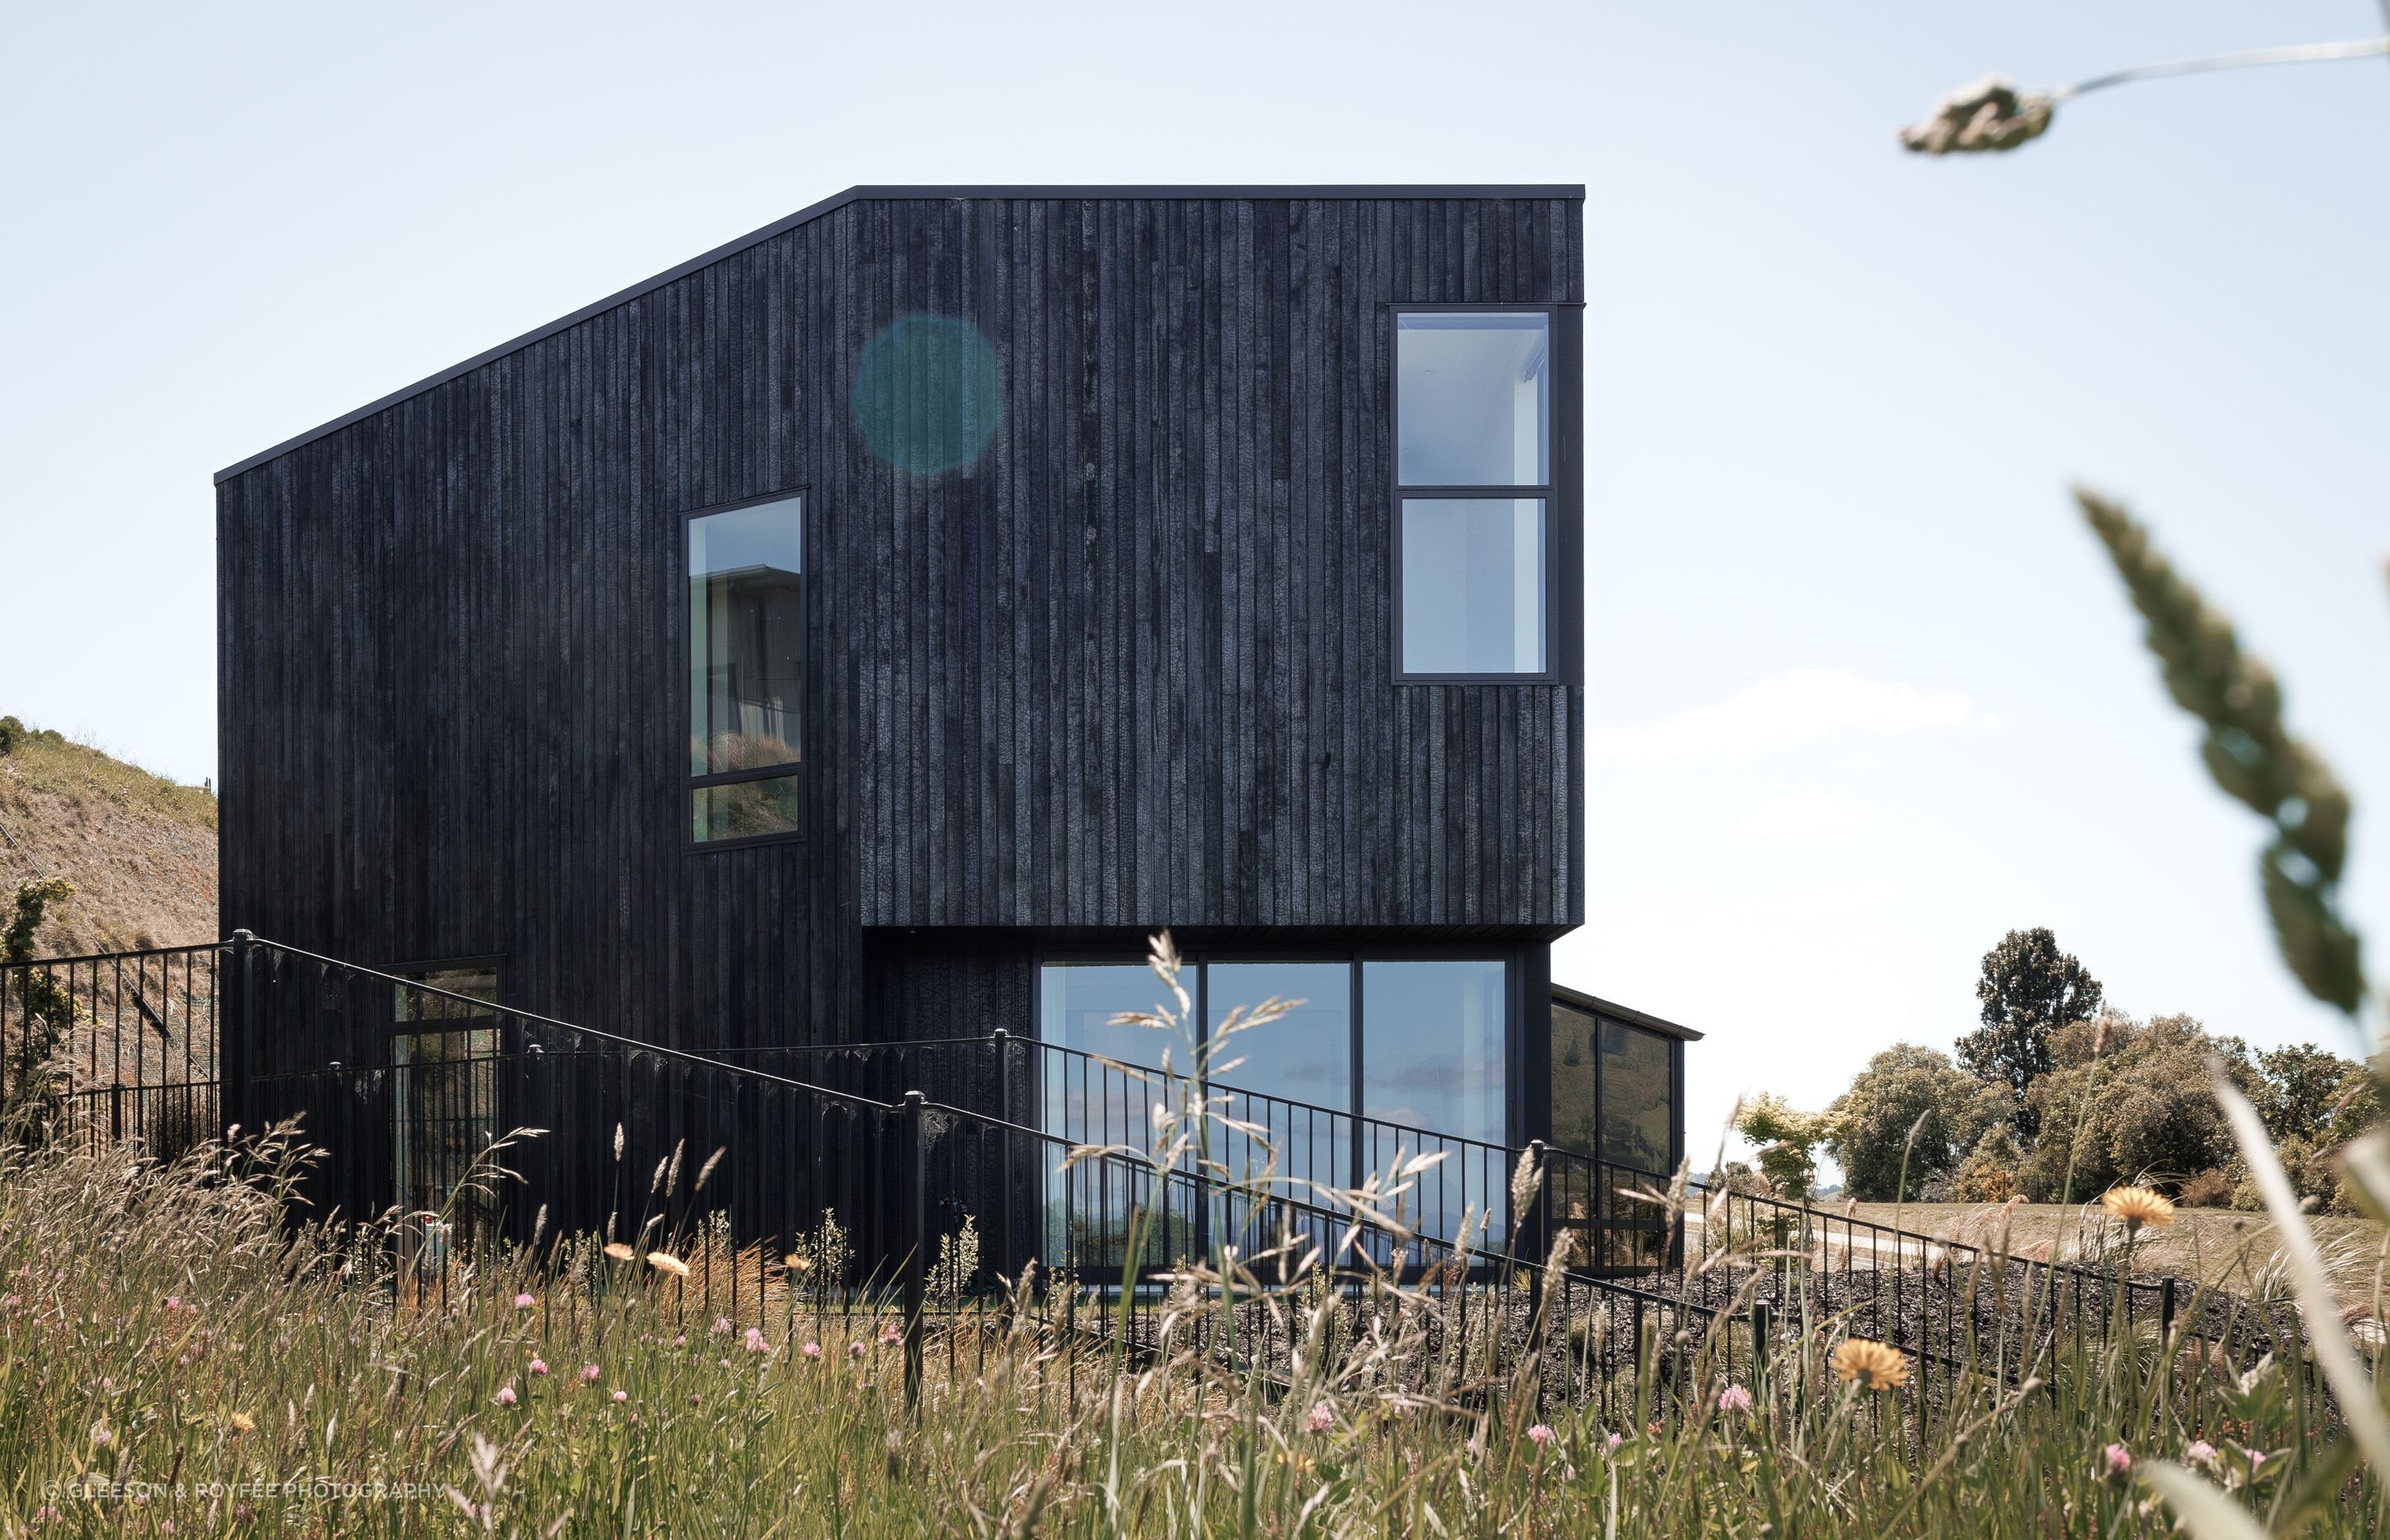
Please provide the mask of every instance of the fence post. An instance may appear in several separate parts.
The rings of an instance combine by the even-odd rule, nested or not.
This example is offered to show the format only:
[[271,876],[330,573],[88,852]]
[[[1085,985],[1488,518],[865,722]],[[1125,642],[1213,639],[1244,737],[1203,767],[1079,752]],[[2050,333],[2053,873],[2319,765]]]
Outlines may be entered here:
[[227,1022],[219,999],[217,1028],[219,1111],[220,1134],[235,1126],[250,1127],[252,1119],[250,1056],[255,1023],[255,939],[251,931],[242,928],[232,932],[234,1008]]
[[996,1028],[993,1034],[996,1097],[995,1113],[1000,1126],[996,1130],[999,1151],[995,1213],[996,1234],[993,1238],[998,1273],[1009,1272],[1021,1265],[1013,1254],[1012,1227],[1014,1195],[1014,1140],[1008,1126],[1011,1122],[1010,1036],[1006,1029]]
[[1763,1298],[1754,1300],[1749,1310],[1753,1346],[1753,1358],[1755,1379],[1764,1377],[1767,1371],[1769,1336],[1772,1320],[1772,1307],[1769,1301]]
[[925,1176],[926,1155],[925,1097],[919,1091],[906,1092],[901,1107],[899,1139],[899,1240],[906,1248],[902,1266],[903,1340],[905,1357],[905,1399],[908,1412],[919,1411],[923,1361],[927,1235]]
[[2162,1352],[2171,1350],[2173,1328],[2177,1309],[2177,1293],[2176,1279],[2171,1274],[2162,1277],[2160,1288],[2161,1331],[2160,1340]]

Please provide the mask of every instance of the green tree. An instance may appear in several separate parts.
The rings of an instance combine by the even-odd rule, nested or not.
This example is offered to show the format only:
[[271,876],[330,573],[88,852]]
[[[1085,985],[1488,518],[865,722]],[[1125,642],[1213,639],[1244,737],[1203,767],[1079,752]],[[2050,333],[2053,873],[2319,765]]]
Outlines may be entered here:
[[2022,1137],[2030,1143],[2039,1133],[2039,1114],[2029,1095],[2036,1081],[2052,1068],[2050,1035],[2066,1025],[2094,1018],[2102,1004],[2103,987],[2073,955],[2063,953],[2049,928],[2011,930],[1984,956],[1977,988],[1983,1027],[1959,1039],[1959,1061],[1973,1075],[2008,1085],[2011,1098],[2011,1116]]
[[1925,1187],[1951,1174],[1980,1139],[1986,1126],[2006,1120],[2011,1108],[2005,1086],[1984,1081],[1960,1069],[1946,1053],[1905,1042],[1875,1055],[1827,1114],[1832,1129],[1826,1147],[1844,1172],[1847,1195],[1868,1202],[1915,1200]]
[[2206,1062],[2227,1046],[2187,1015],[2165,1016],[2141,1023],[2113,1013],[2095,1022],[2075,1023],[2051,1037],[2053,1068],[2036,1082],[2031,1094],[2043,1133],[2018,1171],[2018,1187],[2033,1202],[2081,1201],[2111,1187],[2146,1179],[2178,1189],[2183,1180],[2229,1166],[2235,1152],[2230,1130],[2207,1077]]
[[1799,1110],[1775,1093],[1765,1093],[1742,1107],[1736,1119],[1736,1130],[1759,1147],[1754,1155],[1755,1161],[1777,1196],[1805,1203],[1815,1179],[1815,1149],[1834,1133],[1831,1115]]

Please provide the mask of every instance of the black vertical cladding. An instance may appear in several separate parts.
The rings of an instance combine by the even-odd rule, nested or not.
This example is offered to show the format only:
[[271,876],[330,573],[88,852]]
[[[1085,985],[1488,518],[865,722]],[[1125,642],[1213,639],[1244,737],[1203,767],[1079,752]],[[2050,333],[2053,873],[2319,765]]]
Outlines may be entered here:
[[[1582,302],[1581,200],[1562,194],[1080,194],[1062,189],[982,196],[873,194],[834,207],[227,475],[219,484],[223,924],[366,961],[503,954],[511,1004],[689,1046],[880,1036],[929,1029],[876,1016],[928,1014],[944,1032],[1028,1025],[1014,930],[1180,925],[1542,941],[1583,919],[1579,315],[1561,311],[1558,422],[1560,680],[1528,685],[1391,682],[1388,307],[1409,302]],[[679,518],[694,508],[800,487],[807,494],[808,686],[803,841],[709,853],[687,848]],[[849,414],[857,354],[891,321],[919,312],[968,319],[1002,360],[1002,419],[985,453],[964,471],[917,478],[872,458]],[[929,943],[866,944],[882,930],[949,931],[931,1001],[889,976]]]

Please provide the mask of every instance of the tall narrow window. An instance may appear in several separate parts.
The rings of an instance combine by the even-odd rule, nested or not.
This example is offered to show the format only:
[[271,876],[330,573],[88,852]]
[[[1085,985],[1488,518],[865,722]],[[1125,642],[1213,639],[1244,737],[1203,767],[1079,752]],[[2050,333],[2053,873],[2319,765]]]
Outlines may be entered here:
[[702,844],[792,835],[800,831],[803,654],[803,498],[793,496],[689,519],[687,524],[690,802],[692,840]]
[[1550,314],[1542,310],[1420,310],[1397,312],[1395,332],[1398,670],[1406,676],[1476,677],[1545,674],[1548,671],[1551,463]]

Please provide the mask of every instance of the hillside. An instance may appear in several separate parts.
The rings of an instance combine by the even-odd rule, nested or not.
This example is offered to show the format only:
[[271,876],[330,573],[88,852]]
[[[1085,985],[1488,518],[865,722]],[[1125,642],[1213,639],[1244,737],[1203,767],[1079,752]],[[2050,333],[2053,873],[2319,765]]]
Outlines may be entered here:
[[215,940],[217,800],[207,790],[183,786],[86,747],[0,717],[0,903],[22,882],[39,877],[63,876],[75,886],[72,898],[54,907],[35,940],[38,954],[51,956]]

